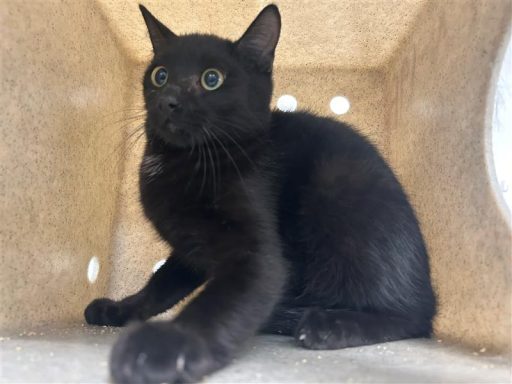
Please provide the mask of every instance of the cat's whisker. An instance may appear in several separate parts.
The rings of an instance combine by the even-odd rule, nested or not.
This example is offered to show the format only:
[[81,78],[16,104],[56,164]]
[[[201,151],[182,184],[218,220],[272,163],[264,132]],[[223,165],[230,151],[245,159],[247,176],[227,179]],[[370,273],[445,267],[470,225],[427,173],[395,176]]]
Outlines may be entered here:
[[[216,171],[216,167],[210,147],[209,143],[210,144],[211,140],[208,140],[204,143],[206,143],[206,147],[208,151],[210,161],[212,168],[213,177],[212,181],[213,187],[213,192],[214,196],[215,196],[217,189],[216,180],[217,176]],[[202,126],[202,129],[209,138],[211,138],[210,132],[208,130],[205,126]]]
[[227,132],[217,125],[213,125],[218,131],[218,133],[220,133],[233,142],[237,147],[241,153],[241,154],[245,156],[253,168],[254,167],[256,166],[250,157],[240,144]]
[[[95,143],[106,138],[104,137],[108,135],[108,139],[115,135],[123,135],[123,132],[132,125],[137,125],[146,121],[147,114],[145,110],[132,109],[137,113],[133,115],[128,114],[131,109],[123,109],[99,117],[99,124],[92,130],[91,137],[91,141]],[[110,120],[117,114],[122,114],[126,115],[114,121]]]
[[[204,145],[203,145],[200,147],[202,155],[201,156],[201,165],[203,169],[203,175],[201,183],[200,191],[199,195],[201,196],[204,188],[204,185],[206,181],[206,153],[204,149]],[[204,159],[204,166],[203,163],[203,157]]]
[[241,153],[248,161],[252,167],[255,167],[255,165],[253,161],[247,153],[239,143],[234,139],[226,132],[220,129],[219,128],[219,133],[223,134],[226,137],[234,143]]
[[122,135],[125,128],[129,127],[133,124],[138,124],[143,119],[131,119],[133,120],[122,121],[110,122],[103,124],[98,124],[91,132],[90,140],[94,143],[96,143],[100,140],[108,139],[115,135]]
[[[200,169],[201,165],[200,163],[202,158],[201,145],[201,143],[193,139],[192,140],[192,148],[189,154],[189,158],[192,157],[192,154],[196,154],[196,158],[194,166],[194,170],[192,173],[192,177],[189,178],[187,185],[185,189],[187,191],[192,183],[196,178],[196,176]],[[197,147],[197,151],[195,150]]]
[[[105,161],[109,161],[115,154],[119,154],[119,157],[116,163],[116,166],[125,159],[126,155],[131,151],[139,139],[143,136],[145,132],[144,127],[144,123],[141,123],[133,129],[133,131],[125,133],[124,137],[122,139],[119,144],[115,146],[111,152],[107,155]],[[136,139],[132,141],[133,137],[136,137]],[[136,136],[138,132],[140,135]]]
[[221,174],[222,164],[221,164],[219,155],[217,149],[217,145],[215,141],[213,139],[211,142],[212,144],[216,159],[215,165],[218,167],[218,184],[221,185]]
[[134,114],[144,114],[146,113],[146,109],[142,108],[125,108],[127,109],[123,109],[109,112],[104,114],[98,115],[98,118],[101,120],[116,117],[114,116],[124,117],[125,115]]
[[131,122],[135,120],[140,120],[145,119],[146,115],[144,114],[140,114],[142,115],[134,115],[126,116],[113,122],[112,124],[114,125],[127,122],[125,123]]
[[[205,143],[206,145],[206,149],[207,149],[210,162],[210,163],[212,167],[212,174],[213,194],[215,197],[216,191],[216,169],[214,163],[212,154],[209,143],[210,141],[211,140],[207,140]],[[206,128],[203,128],[207,134],[208,134],[208,132]]]
[[224,118],[216,117],[216,121],[224,125],[229,125],[238,129],[234,132],[239,138],[241,133],[249,133],[254,130],[255,126],[257,128],[266,129],[265,124],[254,116],[253,112],[244,107],[243,111],[255,118],[246,120],[236,121],[234,116],[232,116],[228,119]]
[[241,182],[245,189],[245,183],[238,166],[233,158],[230,153],[219,138],[217,136],[214,131],[210,131],[212,135],[212,136],[220,145],[232,163],[239,177]]
[[195,149],[196,144],[196,140],[195,142],[193,135],[191,138],[192,143],[191,148],[191,150],[189,152],[189,158],[192,157],[193,154]]

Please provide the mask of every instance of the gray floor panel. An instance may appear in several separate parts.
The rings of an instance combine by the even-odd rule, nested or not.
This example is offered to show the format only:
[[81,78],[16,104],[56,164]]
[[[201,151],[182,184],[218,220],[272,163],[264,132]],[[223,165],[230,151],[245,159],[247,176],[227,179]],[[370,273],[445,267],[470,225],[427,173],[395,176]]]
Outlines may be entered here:
[[[206,383],[511,383],[511,363],[509,358],[501,356],[490,356],[484,347],[478,351],[467,351],[436,340],[410,340],[371,346],[334,351],[311,351],[298,348],[290,338],[274,336],[257,336],[231,366],[207,378]],[[109,351],[119,332],[115,328],[80,326],[35,330],[1,335],[0,340],[0,383],[109,383],[107,362]]]

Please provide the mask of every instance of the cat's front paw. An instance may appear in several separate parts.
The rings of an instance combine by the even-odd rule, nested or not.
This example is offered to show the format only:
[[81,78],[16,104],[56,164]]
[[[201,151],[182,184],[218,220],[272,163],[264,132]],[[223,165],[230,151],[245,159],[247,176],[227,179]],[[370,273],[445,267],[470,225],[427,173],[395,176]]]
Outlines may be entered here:
[[218,356],[214,357],[203,340],[192,332],[181,328],[174,324],[153,322],[141,325],[123,334],[113,348],[110,363],[111,374],[115,383],[123,384],[146,383],[183,383],[196,382],[206,375],[220,368],[224,365],[220,360]]
[[127,310],[121,303],[105,298],[100,298],[92,301],[86,308],[84,312],[84,316],[88,324],[95,325],[122,326],[126,325],[129,319],[129,315]]

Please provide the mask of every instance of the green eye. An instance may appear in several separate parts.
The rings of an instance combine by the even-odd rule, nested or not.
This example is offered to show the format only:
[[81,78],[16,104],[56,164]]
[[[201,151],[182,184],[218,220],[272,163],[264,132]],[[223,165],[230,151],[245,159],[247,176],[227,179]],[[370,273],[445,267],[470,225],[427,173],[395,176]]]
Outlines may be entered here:
[[214,68],[211,68],[204,71],[201,76],[201,84],[204,89],[211,91],[218,89],[222,85],[224,81],[224,76],[219,70]]
[[154,68],[151,74],[151,80],[154,86],[159,87],[161,87],[167,83],[168,77],[168,73],[164,66],[159,66]]

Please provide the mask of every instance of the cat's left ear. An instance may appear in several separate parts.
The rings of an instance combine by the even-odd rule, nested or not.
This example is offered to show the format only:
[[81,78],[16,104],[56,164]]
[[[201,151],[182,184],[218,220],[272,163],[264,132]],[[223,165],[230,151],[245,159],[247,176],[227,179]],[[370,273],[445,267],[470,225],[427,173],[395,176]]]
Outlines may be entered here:
[[151,14],[143,5],[139,4],[139,7],[146,24],[149,33],[153,48],[154,53],[158,51],[171,40],[177,38],[175,34]]
[[251,60],[257,67],[266,72],[271,72],[276,47],[280,36],[281,22],[279,10],[275,5],[271,4],[263,9],[249,27],[240,39],[236,43],[236,49],[242,58]]

